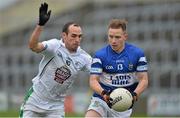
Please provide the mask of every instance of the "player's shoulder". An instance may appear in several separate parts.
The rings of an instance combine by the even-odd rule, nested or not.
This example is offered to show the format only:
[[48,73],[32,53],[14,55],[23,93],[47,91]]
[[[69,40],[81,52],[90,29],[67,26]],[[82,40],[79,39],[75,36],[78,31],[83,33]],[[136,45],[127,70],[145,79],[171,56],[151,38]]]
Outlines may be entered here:
[[133,44],[127,43],[125,43],[125,45],[126,49],[125,47],[126,51],[137,54],[140,53],[144,53],[143,49]]
[[77,51],[78,54],[79,52],[79,54],[82,58],[91,59],[92,58],[90,54],[88,53],[80,47],[79,47]]
[[50,42],[56,43],[60,41],[59,39],[53,38],[48,40]]
[[58,39],[57,39],[53,38],[55,39],[50,39],[42,42],[42,43],[45,47],[45,49],[49,48],[53,49],[51,48],[55,49],[60,46],[60,42],[59,44],[60,40]]
[[77,53],[79,53],[81,55],[89,55],[87,52],[80,47],[78,47]]
[[102,57],[106,56],[109,46],[110,45],[105,45],[105,46],[96,51],[95,54],[97,57]]
[[60,40],[55,38],[51,39],[50,39],[46,41],[43,41],[47,44],[52,45],[54,46],[55,45],[60,45]]

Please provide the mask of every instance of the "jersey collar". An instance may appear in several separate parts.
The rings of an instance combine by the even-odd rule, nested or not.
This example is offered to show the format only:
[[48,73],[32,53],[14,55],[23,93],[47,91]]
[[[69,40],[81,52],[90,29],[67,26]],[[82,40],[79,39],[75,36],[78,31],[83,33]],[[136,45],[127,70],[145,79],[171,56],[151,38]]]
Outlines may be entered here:
[[126,42],[124,48],[121,52],[118,52],[114,51],[110,45],[108,45],[110,52],[116,55],[122,54],[124,51],[127,45]]

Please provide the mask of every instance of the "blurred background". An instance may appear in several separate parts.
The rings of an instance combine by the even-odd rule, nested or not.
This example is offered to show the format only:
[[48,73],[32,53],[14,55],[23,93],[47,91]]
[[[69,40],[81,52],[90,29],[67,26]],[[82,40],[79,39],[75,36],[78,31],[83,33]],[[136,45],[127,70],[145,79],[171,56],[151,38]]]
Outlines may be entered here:
[[[134,109],[133,116],[142,116],[146,117],[159,116],[180,116],[180,46],[179,48],[180,40],[180,0],[0,0],[0,112],[0,118],[6,113],[9,116],[14,116],[11,114],[12,110],[17,117],[19,109],[24,97],[24,95],[32,85],[31,79],[38,73],[38,66],[41,56],[30,51],[27,46],[29,38],[38,21],[39,7],[42,2],[47,2],[52,11],[52,15],[49,21],[44,28],[40,38],[41,41],[53,38],[60,38],[60,33],[63,25],[69,21],[78,21],[82,26],[84,35],[81,47],[93,56],[94,52],[107,43],[107,38],[106,34],[109,21],[113,18],[120,18],[128,20],[128,29],[129,37],[128,42],[133,43],[144,50],[149,63],[149,87],[142,95],[138,102],[135,104]],[[88,73],[82,73],[77,79],[70,93],[72,95],[67,97],[65,105],[67,114],[79,114],[83,116],[90,102],[90,99],[92,92],[88,84]]]

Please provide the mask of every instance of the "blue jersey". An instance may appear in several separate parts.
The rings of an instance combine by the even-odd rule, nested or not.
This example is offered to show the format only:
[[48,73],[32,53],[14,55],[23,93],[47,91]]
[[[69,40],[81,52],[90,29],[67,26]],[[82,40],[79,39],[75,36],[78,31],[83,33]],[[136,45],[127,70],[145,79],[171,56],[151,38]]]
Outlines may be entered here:
[[[108,45],[101,49],[96,52],[94,58],[93,56],[93,61],[91,67],[91,74],[95,74],[100,76],[100,80],[99,82],[102,88],[106,90],[114,90],[114,89],[122,87],[127,89],[130,91],[134,91],[138,84],[138,80],[136,76],[136,72],[146,72],[147,70],[147,63],[146,58],[143,51],[139,48],[133,45],[126,43],[125,44],[125,48],[119,53],[113,51],[110,45]],[[98,97],[102,99],[100,95],[96,93],[93,94],[94,97]]]

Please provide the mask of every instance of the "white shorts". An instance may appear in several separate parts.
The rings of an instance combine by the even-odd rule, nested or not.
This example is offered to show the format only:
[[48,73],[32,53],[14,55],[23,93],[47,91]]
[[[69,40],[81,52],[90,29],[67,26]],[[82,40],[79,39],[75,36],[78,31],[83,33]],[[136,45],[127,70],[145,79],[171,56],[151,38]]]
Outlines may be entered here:
[[21,106],[20,113],[20,118],[37,117],[48,117],[61,118],[65,117],[64,106],[64,102],[61,101],[57,102],[53,102],[49,100],[41,98],[38,96],[37,95],[33,90],[33,88],[30,88],[29,92],[26,95],[24,102]]
[[22,115],[19,117],[24,118],[28,118],[39,117],[54,118],[65,118],[65,113],[60,110],[53,111],[55,110],[52,111],[42,110],[42,112],[37,112],[29,110],[24,110]]
[[109,108],[106,102],[102,100],[101,99],[96,97],[92,97],[91,102],[89,106],[88,110],[93,110],[100,114],[102,117],[114,117],[118,118],[116,117],[121,118],[129,118],[132,112],[132,109],[130,109],[126,111],[122,112],[118,112],[114,110]]

